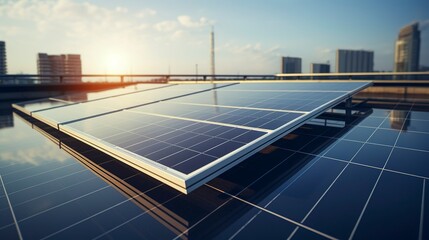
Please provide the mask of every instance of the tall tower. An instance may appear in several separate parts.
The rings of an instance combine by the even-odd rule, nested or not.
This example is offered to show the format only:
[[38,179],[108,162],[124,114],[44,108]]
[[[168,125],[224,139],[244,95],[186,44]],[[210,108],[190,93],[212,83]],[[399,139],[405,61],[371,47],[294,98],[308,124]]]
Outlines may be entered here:
[[395,64],[394,68],[395,72],[410,72],[419,70],[419,64],[420,42],[420,34],[419,27],[418,23],[414,23],[409,25],[402,28],[399,33],[395,48]]
[[210,50],[210,63],[212,79],[213,81],[215,78],[215,48],[214,31],[214,27],[212,26],[210,37],[210,43],[211,47]]
[[3,75],[7,74],[7,70],[6,53],[6,45],[4,41],[0,41],[0,75]]

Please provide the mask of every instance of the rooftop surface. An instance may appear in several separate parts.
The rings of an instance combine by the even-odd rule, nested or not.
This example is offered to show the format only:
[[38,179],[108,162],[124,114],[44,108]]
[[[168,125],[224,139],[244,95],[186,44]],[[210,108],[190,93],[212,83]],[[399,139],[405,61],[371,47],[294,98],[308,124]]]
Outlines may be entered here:
[[[67,239],[203,239],[213,238],[254,239],[336,239],[429,239],[429,186],[427,182],[429,175],[429,101],[426,95],[374,93],[370,89],[354,97],[353,118],[342,118],[343,109],[341,105],[304,125],[187,195],[181,193],[95,149],[19,112],[3,111],[0,133],[0,237],[7,239]],[[85,100],[105,92],[85,94],[81,98]]]

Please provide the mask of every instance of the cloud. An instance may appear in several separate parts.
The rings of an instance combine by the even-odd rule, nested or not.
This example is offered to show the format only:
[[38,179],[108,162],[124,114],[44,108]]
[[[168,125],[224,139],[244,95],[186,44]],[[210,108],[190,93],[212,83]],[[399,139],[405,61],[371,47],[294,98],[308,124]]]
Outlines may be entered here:
[[267,48],[265,47],[260,43],[247,44],[238,46],[230,43],[228,43],[219,49],[224,49],[229,52],[230,52],[239,56],[245,56],[246,58],[259,59],[272,60],[281,55],[281,47],[277,45]]
[[206,26],[210,25],[214,23],[213,21],[209,21],[207,18],[203,17],[196,21],[193,21],[191,17],[187,15],[182,15],[177,17],[178,22],[183,26],[189,28],[197,28]]
[[323,54],[329,54],[334,52],[336,50],[329,48],[322,48],[324,49],[320,49],[320,52]]
[[149,9],[144,9],[140,11],[136,14],[136,17],[141,18],[145,18],[149,16],[155,16],[157,13],[157,11],[153,9],[151,9],[147,8]]
[[115,10],[116,12],[121,13],[128,13],[128,9],[124,7],[116,7]]
[[49,1],[37,0],[18,0],[16,1],[8,1],[0,6],[0,16],[4,16],[11,19],[26,21],[34,25],[36,30],[40,33],[48,33],[52,34],[53,31],[66,32],[68,36],[84,36],[100,34],[111,31],[119,31],[123,32],[129,29],[138,29],[139,23],[127,17],[129,11],[127,8],[119,6],[114,8],[108,8],[102,7],[86,2],[83,3],[70,0]]
[[281,54],[283,50],[279,45],[266,46],[258,42],[254,43],[240,44],[228,42],[216,49],[218,59],[221,59],[217,65],[225,72],[236,73],[244,72],[250,74],[273,73],[277,73]]
[[70,158],[65,154],[59,154],[60,150],[56,147],[48,142],[47,142],[42,146],[29,147],[18,150],[12,151],[3,151],[0,153],[0,157],[3,161],[7,161],[15,163],[26,164],[38,165],[45,161],[56,161],[63,162]]
[[181,38],[185,35],[187,31],[190,31],[190,29],[198,29],[209,25],[213,23],[213,21],[211,21],[204,17],[202,17],[198,20],[194,21],[190,16],[185,15],[177,16],[177,20],[168,20],[160,22],[155,24],[153,28],[160,32],[167,33],[169,33],[169,38],[172,39],[176,39]]
[[[196,41],[206,43],[208,29],[204,28],[214,22],[203,16],[189,16],[184,14],[170,15],[160,15],[155,9],[145,8],[136,9],[117,1],[115,7],[93,1],[69,0],[0,0],[0,36],[6,36],[8,41],[13,42],[17,35],[21,39],[32,39],[26,46],[26,51],[19,51],[20,58],[26,59],[25,64],[14,62],[10,59],[11,72],[20,70],[25,65],[24,72],[36,72],[35,56],[37,52],[47,52],[52,54],[61,53],[80,53],[84,61],[83,72],[102,72],[106,68],[103,61],[97,61],[109,52],[118,52],[135,60],[141,58],[141,52],[150,53],[157,58],[163,54],[168,55],[163,47],[172,43],[194,45]],[[129,68],[136,68],[144,65],[132,60]]]
[[156,24],[155,24],[154,28],[159,31],[162,32],[171,32],[175,30],[177,26],[177,23],[174,21],[163,21]]
[[21,29],[15,26],[0,26],[0,32],[3,33],[8,36],[14,36],[19,34],[22,33]]

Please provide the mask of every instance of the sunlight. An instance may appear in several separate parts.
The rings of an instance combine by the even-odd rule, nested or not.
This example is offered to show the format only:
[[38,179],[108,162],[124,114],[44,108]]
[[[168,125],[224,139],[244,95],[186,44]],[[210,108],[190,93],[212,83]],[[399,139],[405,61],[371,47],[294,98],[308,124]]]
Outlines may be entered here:
[[127,72],[127,64],[125,58],[121,55],[112,53],[112,54],[107,55],[107,56],[105,59],[105,73],[108,74],[126,74]]

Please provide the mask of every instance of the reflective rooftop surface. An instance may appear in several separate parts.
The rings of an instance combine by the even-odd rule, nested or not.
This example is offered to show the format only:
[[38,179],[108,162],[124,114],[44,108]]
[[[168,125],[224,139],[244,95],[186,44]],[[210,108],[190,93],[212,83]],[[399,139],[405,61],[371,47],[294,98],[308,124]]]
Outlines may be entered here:
[[[0,113],[0,239],[181,239],[274,239],[429,239],[429,119],[429,101],[426,95],[410,95],[366,93],[357,95],[353,101],[355,105],[352,117],[346,118],[341,105],[306,124],[188,195],[183,194],[125,165],[111,157],[60,132],[45,124],[3,106]],[[90,93],[82,99],[105,93]]]

